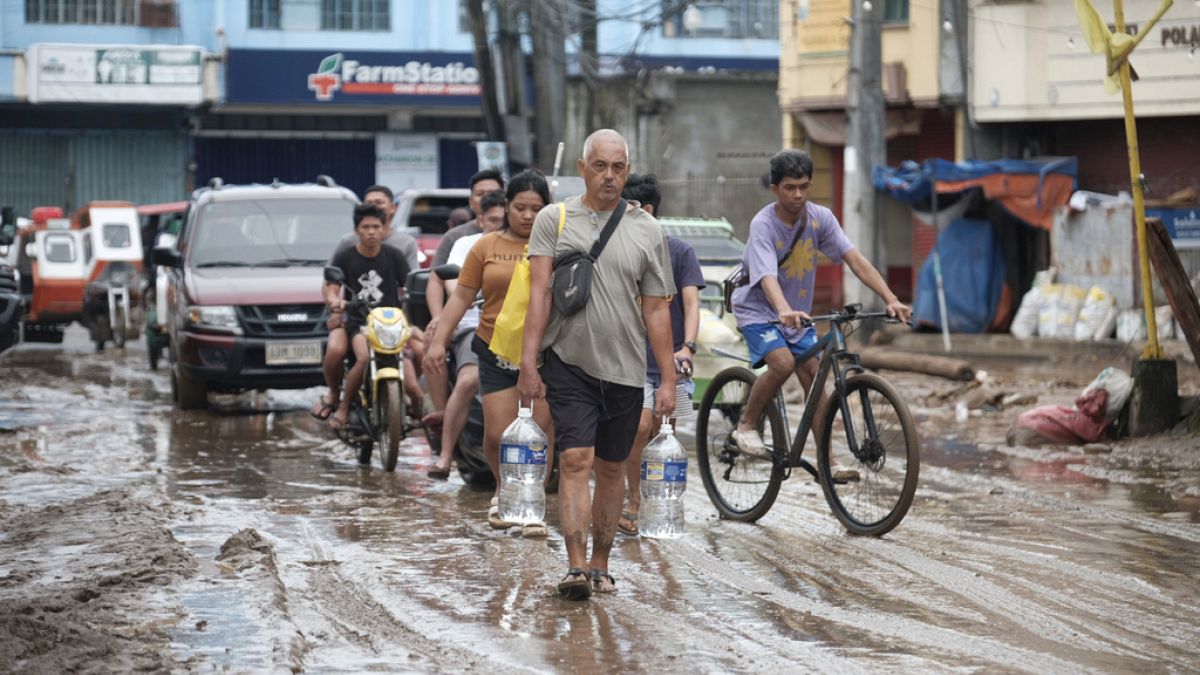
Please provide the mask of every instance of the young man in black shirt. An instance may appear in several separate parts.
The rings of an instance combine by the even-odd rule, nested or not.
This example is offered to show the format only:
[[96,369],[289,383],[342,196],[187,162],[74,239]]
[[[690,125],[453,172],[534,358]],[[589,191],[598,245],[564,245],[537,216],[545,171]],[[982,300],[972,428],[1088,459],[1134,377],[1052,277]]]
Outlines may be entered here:
[[[341,268],[345,278],[344,288],[349,289],[351,298],[372,303],[377,306],[401,307],[400,291],[409,273],[409,266],[403,254],[393,247],[382,245],[389,233],[387,216],[377,205],[365,204],[354,207],[355,234],[359,237],[356,246],[335,253],[331,266]],[[367,340],[361,332],[363,316],[351,314],[345,316],[344,327],[330,331],[328,352],[341,347],[342,353],[347,340],[354,351],[357,360],[346,376],[346,389],[343,396],[338,396],[339,382],[329,382],[329,401],[339,401],[336,412],[329,418],[329,425],[337,431],[347,423],[351,399],[357,394],[369,356]],[[343,314],[348,303],[340,287],[327,284],[325,288],[325,301],[332,314]]]

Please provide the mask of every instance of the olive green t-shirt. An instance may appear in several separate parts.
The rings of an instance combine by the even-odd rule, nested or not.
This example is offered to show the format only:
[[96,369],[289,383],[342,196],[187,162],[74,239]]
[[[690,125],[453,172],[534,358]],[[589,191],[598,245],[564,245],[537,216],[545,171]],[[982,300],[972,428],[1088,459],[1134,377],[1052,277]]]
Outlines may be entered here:
[[[640,297],[671,297],[675,292],[665,235],[655,219],[640,208],[634,207],[625,213],[595,264],[590,299],[584,309],[568,318],[552,308],[542,348],[552,348],[563,361],[602,381],[636,387],[643,387],[646,371],[646,329],[641,312]],[[529,257],[554,257],[572,250],[588,251],[600,234],[612,212],[593,212],[583,205],[578,196],[565,200],[566,222],[560,237],[558,230],[560,204],[547,205],[537,216],[530,239]]]

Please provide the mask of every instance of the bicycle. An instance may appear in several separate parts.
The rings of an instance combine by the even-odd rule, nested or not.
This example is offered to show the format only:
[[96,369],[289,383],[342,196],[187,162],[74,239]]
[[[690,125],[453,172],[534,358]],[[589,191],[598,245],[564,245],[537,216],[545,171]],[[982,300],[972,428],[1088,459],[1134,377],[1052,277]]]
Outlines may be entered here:
[[[858,355],[847,351],[845,326],[861,320],[876,319],[900,323],[885,313],[861,313],[861,305],[855,304],[803,323],[828,322],[831,329],[796,361],[800,364],[821,351],[822,355],[795,436],[788,442],[789,423],[782,391],[777,393],[755,425],[761,434],[769,424],[771,460],[744,454],[731,438],[757,376],[748,368],[736,366],[719,371],[706,389],[699,410],[696,433],[700,473],[707,493],[722,518],[753,523],[770,511],[783,481],[798,467],[814,476],[835,516],[851,534],[881,536],[896,527],[905,516],[914,498],[919,474],[919,446],[915,425],[906,404],[888,381],[861,368]],[[801,457],[808,436],[817,411],[818,392],[822,392],[831,370],[834,375],[834,393],[829,397],[817,439],[817,467]],[[748,358],[715,348],[712,352],[749,363]]]

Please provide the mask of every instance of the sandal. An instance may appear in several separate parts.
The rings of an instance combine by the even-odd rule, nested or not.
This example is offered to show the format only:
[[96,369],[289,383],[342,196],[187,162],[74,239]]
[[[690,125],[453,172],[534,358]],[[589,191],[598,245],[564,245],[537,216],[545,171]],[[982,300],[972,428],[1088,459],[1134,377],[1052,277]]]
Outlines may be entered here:
[[[615,578],[610,575],[607,570],[595,568],[590,570],[591,583],[593,587],[592,589],[594,593],[605,594],[614,594],[618,590],[615,583]],[[608,587],[601,586],[606,580],[608,584]]]
[[557,591],[562,599],[576,601],[588,600],[593,593],[593,585],[588,573],[583,568],[570,568],[567,573],[557,585]]
[[433,466],[427,472],[427,477],[431,479],[444,481],[449,479],[450,469]]
[[640,533],[638,526],[638,514],[635,512],[622,511],[618,523],[618,531],[624,535],[633,536],[638,536]]
[[548,529],[544,522],[531,522],[523,525],[521,534],[522,538],[546,538],[548,535]]
[[519,524],[502,520],[499,514],[498,503],[497,497],[493,497],[489,508],[487,517],[489,525],[494,529],[506,529]]
[[318,406],[314,406],[309,412],[312,417],[319,420],[328,420],[331,415],[336,411],[338,405],[338,401],[328,402],[324,396],[320,396]]
[[331,429],[336,432],[340,431],[347,426],[349,415],[345,418],[339,418],[334,412],[328,419],[328,424]]

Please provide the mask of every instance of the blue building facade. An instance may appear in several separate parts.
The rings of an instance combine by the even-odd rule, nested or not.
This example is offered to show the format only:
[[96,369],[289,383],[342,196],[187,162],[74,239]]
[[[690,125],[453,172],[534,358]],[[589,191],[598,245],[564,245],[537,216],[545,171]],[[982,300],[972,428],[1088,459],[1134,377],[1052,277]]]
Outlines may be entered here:
[[[310,181],[321,172],[358,191],[387,175],[393,188],[461,186],[478,165],[473,142],[485,138],[480,101],[485,74],[476,68],[465,0],[26,0],[0,3],[0,157],[0,201],[26,212],[34,205],[51,204],[74,208],[91,199],[125,199],[141,203],[176,200],[215,175],[229,182]],[[599,49],[609,73],[664,68],[678,72],[721,69],[775,71],[778,60],[778,0],[698,0],[681,13],[674,1],[657,6],[625,0],[600,0]],[[568,19],[579,21],[577,2],[565,1]]]

